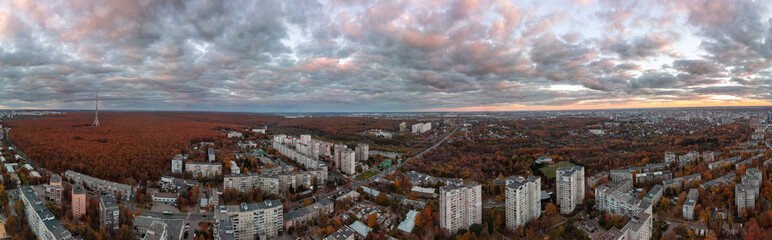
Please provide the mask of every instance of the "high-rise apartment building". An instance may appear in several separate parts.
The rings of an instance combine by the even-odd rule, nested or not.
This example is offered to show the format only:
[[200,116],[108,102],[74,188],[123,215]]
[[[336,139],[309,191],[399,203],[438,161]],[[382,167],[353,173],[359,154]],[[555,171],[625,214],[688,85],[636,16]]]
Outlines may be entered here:
[[584,198],[585,185],[584,182],[584,167],[578,166],[571,167],[561,167],[556,170],[556,184],[557,200],[561,213],[566,214],[570,213],[574,210],[576,206],[581,204]]
[[86,205],[86,192],[83,186],[78,184],[79,185],[73,185],[72,190],[71,196],[72,206],[72,210],[73,218],[77,219],[86,213],[87,206]]
[[465,229],[469,227],[473,224],[480,224],[482,221],[482,210],[481,185],[475,182],[470,182],[466,184],[458,186],[452,185],[444,186],[440,188],[440,201],[439,205],[440,227],[445,233],[454,233],[460,229]]
[[505,203],[506,211],[506,227],[515,232],[518,226],[523,226],[532,219],[535,219],[539,217],[541,212],[541,178],[533,176],[526,178],[521,177],[511,177],[506,180],[506,186],[505,193],[506,199]]
[[356,155],[356,161],[366,161],[369,157],[369,145],[364,143],[359,143],[355,149]]
[[352,175],[356,173],[356,168],[355,170],[356,163],[355,158],[356,160],[356,152],[353,150],[347,148],[342,151],[341,155],[340,164],[340,170],[345,173],[349,175]]

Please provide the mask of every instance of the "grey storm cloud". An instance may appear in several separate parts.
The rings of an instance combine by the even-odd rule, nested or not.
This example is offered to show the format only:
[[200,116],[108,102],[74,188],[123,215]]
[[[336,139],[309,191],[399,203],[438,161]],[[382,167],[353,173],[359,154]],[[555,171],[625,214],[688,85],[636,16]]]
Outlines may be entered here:
[[[602,102],[614,99],[690,100],[713,94],[730,95],[751,99],[771,99],[769,92],[772,39],[768,4],[763,1],[683,1],[651,3],[662,15],[640,11],[642,3],[624,4],[614,1],[575,5],[577,14],[566,13],[551,3],[516,4],[497,0],[431,2],[419,1],[314,1],[245,0],[229,1],[191,0],[53,0],[49,1],[17,0],[0,2],[0,108],[90,108],[97,89],[106,109],[232,110],[237,111],[388,111],[442,109],[488,106],[571,106],[585,102]],[[699,41],[696,54],[683,54],[678,46],[686,39]],[[553,85],[583,86],[575,91],[554,90]],[[582,29],[592,29],[594,23],[601,35]],[[685,26],[669,26],[674,22]]]

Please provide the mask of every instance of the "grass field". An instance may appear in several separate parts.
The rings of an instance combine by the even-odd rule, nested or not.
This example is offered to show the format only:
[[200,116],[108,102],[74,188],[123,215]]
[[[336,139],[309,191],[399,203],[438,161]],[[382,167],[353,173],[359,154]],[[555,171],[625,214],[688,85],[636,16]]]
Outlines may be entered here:
[[376,170],[371,170],[369,171],[368,171],[356,176],[355,178],[357,181],[361,181],[369,178],[373,176],[378,174],[379,172]]
[[556,175],[556,172],[557,168],[561,167],[565,167],[576,166],[572,163],[567,161],[562,161],[564,162],[559,162],[553,166],[549,167],[543,167],[539,169],[542,173],[545,176],[549,179],[554,179]]

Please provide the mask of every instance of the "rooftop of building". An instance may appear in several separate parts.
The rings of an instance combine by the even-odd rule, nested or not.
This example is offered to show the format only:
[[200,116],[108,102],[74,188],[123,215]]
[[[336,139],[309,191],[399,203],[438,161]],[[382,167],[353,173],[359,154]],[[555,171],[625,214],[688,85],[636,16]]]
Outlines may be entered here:
[[228,219],[220,219],[219,221],[218,219],[218,224],[217,228],[219,237],[220,240],[234,240],[236,239],[234,235],[234,228],[232,222]]
[[615,227],[612,227],[612,228],[598,238],[600,240],[615,240],[620,239],[623,235],[623,233]]
[[450,191],[459,189],[464,188],[471,188],[476,187],[481,185],[476,182],[472,181],[462,185],[448,185],[440,187],[441,192],[444,191]]
[[110,195],[104,195],[100,197],[100,201],[102,205],[106,208],[117,208],[118,206],[114,196]]
[[355,221],[355,222],[349,225],[349,227],[362,236],[367,236],[370,231],[372,231],[372,228],[369,227],[363,223],[359,221]]
[[248,203],[243,203],[239,205],[227,205],[226,207],[228,208],[228,212],[245,212],[252,211],[260,209],[268,209],[277,207],[281,208],[282,207],[282,203],[278,200],[267,200],[265,201],[256,203],[246,204]]
[[689,206],[693,207],[696,205],[698,194],[698,192],[696,188],[691,188],[683,205],[685,206]]
[[415,218],[419,211],[411,210],[406,214],[406,216],[405,220],[401,222],[398,226],[398,229],[401,231],[410,233],[413,229],[415,226]]
[[55,219],[55,215],[49,211],[47,207],[44,205],[42,200],[31,186],[25,186],[20,188],[19,192],[27,198],[32,208],[41,220],[42,219],[47,230],[53,234],[56,239],[72,239],[71,233],[65,229],[59,221]]
[[75,185],[74,184],[72,188],[73,194],[86,194],[85,189],[82,185],[78,184]]
[[351,236],[355,235],[355,231],[350,227],[348,226],[344,226],[339,229],[329,236],[325,237],[324,240],[346,240]]

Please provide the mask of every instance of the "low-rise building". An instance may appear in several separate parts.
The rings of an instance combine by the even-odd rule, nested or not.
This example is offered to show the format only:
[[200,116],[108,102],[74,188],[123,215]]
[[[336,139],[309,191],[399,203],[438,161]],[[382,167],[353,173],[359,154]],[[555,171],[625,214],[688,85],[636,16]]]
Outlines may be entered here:
[[662,184],[665,188],[665,189],[676,188],[680,188],[684,187],[683,184],[686,184],[687,187],[691,185],[694,181],[700,181],[701,179],[701,175],[699,174],[694,174],[686,176],[671,179],[667,180],[664,180]]
[[284,228],[288,229],[291,227],[296,227],[300,225],[305,224],[310,220],[318,219],[322,214],[329,215],[333,213],[334,207],[334,203],[330,199],[326,198],[322,198],[317,202],[302,208],[293,211],[287,212],[284,216]]
[[433,188],[426,188],[417,186],[413,186],[411,189],[411,192],[418,194],[420,196],[430,198],[437,198],[438,195],[437,194],[435,189]]
[[610,171],[611,180],[616,182],[621,181],[629,180],[631,181],[633,180],[633,176],[632,172],[627,169],[616,169]]
[[708,164],[709,169],[712,170],[715,168],[719,168],[727,166],[730,166],[736,162],[740,160],[741,160],[741,156],[739,155],[737,156],[736,156],[718,161],[713,162],[709,163]]
[[551,157],[547,156],[542,156],[535,160],[536,165],[537,164],[551,164],[553,160]]
[[217,221],[217,225],[215,229],[214,234],[215,239],[220,240],[236,240],[234,228],[232,222],[228,219],[220,219],[218,220]]
[[682,209],[682,211],[684,219],[690,220],[694,220],[694,209],[696,205],[698,197],[698,190],[695,188],[691,188],[688,194],[686,199],[683,204]]
[[664,158],[665,163],[668,165],[670,165],[670,163],[675,161],[676,159],[676,155],[672,152],[666,152]]
[[601,179],[604,178],[608,179],[609,175],[609,173],[605,171],[598,173],[588,178],[587,179],[587,188],[592,188],[600,183]]
[[230,168],[231,174],[240,174],[240,169],[238,165],[235,161],[230,161]]
[[241,132],[235,131],[231,131],[227,133],[227,138],[241,138],[243,137],[243,133]]
[[733,173],[729,173],[725,175],[701,184],[699,185],[704,189],[708,189],[711,187],[716,187],[720,185],[727,186],[731,183],[735,181],[736,174]]
[[152,196],[152,200],[155,202],[163,202],[169,204],[176,204],[177,199],[179,195],[175,193],[161,192],[155,192]]
[[613,215],[626,215],[632,217],[645,210],[648,214],[652,214],[651,207],[651,203],[637,199],[629,194],[614,187],[613,185],[604,184],[596,187],[595,191],[596,205],[599,210],[605,211]]
[[182,173],[184,159],[182,154],[176,154],[171,161],[171,169],[172,173]]
[[649,172],[639,173],[635,175],[636,184],[637,183],[645,183],[657,181],[661,181],[665,180],[672,179],[672,173],[669,171],[665,170],[663,171]]
[[342,227],[329,236],[325,237],[324,240],[355,240],[356,238],[356,233],[353,229],[348,226],[342,226]]
[[648,202],[652,204],[653,205],[657,204],[661,198],[663,194],[664,190],[663,186],[659,184],[658,184],[653,187],[653,188],[649,190],[645,196],[644,195],[643,200]]

